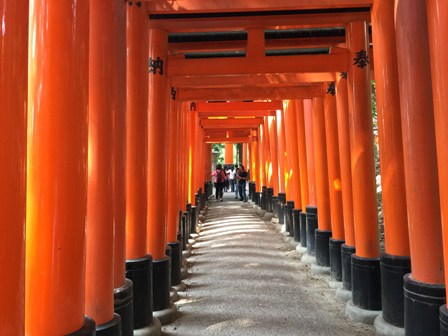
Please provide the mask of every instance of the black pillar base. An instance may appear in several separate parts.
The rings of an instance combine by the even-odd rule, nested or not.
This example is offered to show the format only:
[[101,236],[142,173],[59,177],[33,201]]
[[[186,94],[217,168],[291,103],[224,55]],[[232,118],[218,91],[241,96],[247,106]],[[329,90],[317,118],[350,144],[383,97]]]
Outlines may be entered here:
[[352,290],[352,275],[351,266],[352,262],[351,257],[356,251],[355,247],[349,246],[345,244],[342,244],[341,249],[342,272],[342,276],[343,288],[350,291]]
[[285,217],[284,219],[285,213],[286,195],[286,193],[280,193],[282,192],[278,193],[278,214],[279,224],[285,224]]
[[120,315],[121,321],[122,336],[134,336],[133,310],[133,285],[131,280],[126,279],[125,285],[119,288],[114,288],[114,310],[116,314]]
[[272,214],[273,210],[273,206],[272,202],[273,194],[273,188],[266,188],[266,211],[271,212]]
[[448,336],[448,311],[445,303],[440,307],[439,311],[440,329],[440,336]]
[[300,242],[301,233],[300,230],[300,223],[301,209],[293,209],[292,212],[292,224],[294,236],[294,241],[296,242]]
[[331,279],[340,282],[342,281],[342,266],[341,247],[344,242],[343,240],[338,240],[331,238],[329,241],[330,266],[330,273]]
[[175,242],[171,242],[167,245],[171,247],[171,286],[176,286],[180,284],[182,279],[181,274],[182,253],[180,243],[179,241]]
[[380,256],[381,270],[382,294],[382,315],[385,322],[400,328],[404,328],[404,307],[403,278],[406,274],[411,272],[410,257],[397,256],[384,253]]
[[262,210],[267,210],[267,188],[266,186],[262,186],[262,190],[260,200],[260,206]]
[[134,329],[139,329],[147,327],[151,323],[153,315],[152,282],[152,257],[148,255],[143,258],[128,260],[126,262],[126,277],[130,279],[133,283],[133,305]]
[[[272,196],[272,201],[271,208],[272,206],[272,211],[278,219],[279,219],[279,210],[280,205],[279,203],[278,196]],[[280,224],[280,220],[279,220],[279,224]],[[281,224],[283,224],[282,222]]]
[[300,215],[300,243],[302,247],[307,247],[307,229],[306,222],[307,216],[306,212],[301,212]]
[[331,237],[332,233],[331,231],[326,231],[317,229],[315,232],[316,255],[316,262],[317,266],[330,267],[329,241]]
[[181,225],[182,227],[181,233],[182,241],[181,239],[182,245],[182,251],[187,250],[187,239],[188,241],[187,234],[187,229],[189,218],[189,213],[188,211],[184,211],[183,213]]
[[284,207],[284,221],[288,232],[290,237],[294,237],[293,215],[293,210],[295,205],[294,202],[295,201],[287,201],[285,206]]
[[404,312],[405,330],[406,336],[429,335],[440,335],[440,329],[439,310],[441,305],[445,304],[446,300],[445,286],[443,285],[423,283],[412,279],[411,273],[404,275]]
[[96,324],[94,320],[87,316],[85,316],[84,319],[84,323],[83,327],[76,331],[66,335],[69,336],[95,336],[96,334]]
[[170,292],[171,288],[170,279],[170,261],[169,256],[165,258],[153,261],[153,307],[154,311],[163,310],[169,308],[170,304]]
[[352,295],[353,303],[356,307],[367,310],[378,311],[382,310],[381,293],[381,270],[379,258],[366,258],[360,257],[355,254],[352,254]]
[[255,205],[260,206],[261,200],[261,193],[259,192],[255,192],[255,197],[254,199]]
[[196,233],[197,219],[197,209],[199,209],[195,206],[192,206],[191,211],[191,217],[190,229],[189,231],[191,236],[191,233]]
[[314,256],[316,255],[315,238],[315,231],[318,227],[317,208],[318,207],[312,206],[307,206],[306,209],[306,238],[307,254]]
[[96,331],[96,336],[120,336],[122,335],[121,330],[121,319],[119,315],[118,314],[114,314],[114,318],[110,321],[104,324],[100,325],[97,326]]

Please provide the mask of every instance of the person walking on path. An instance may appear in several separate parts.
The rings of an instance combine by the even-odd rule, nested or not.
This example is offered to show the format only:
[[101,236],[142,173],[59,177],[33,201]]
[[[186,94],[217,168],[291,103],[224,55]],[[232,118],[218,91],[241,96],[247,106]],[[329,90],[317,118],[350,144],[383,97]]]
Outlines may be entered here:
[[229,180],[231,192],[234,192],[235,190],[235,177],[236,173],[233,166],[227,172],[227,173]]
[[246,185],[247,173],[243,165],[241,165],[238,174],[238,185],[240,200],[241,201],[247,202],[246,191]]
[[221,203],[223,200],[223,190],[225,183],[225,179],[226,177],[223,169],[221,164],[217,164],[215,171],[211,174],[214,178],[214,184],[216,192],[216,200],[220,199]]
[[234,179],[234,185],[235,199],[238,199],[239,194],[238,181],[239,169],[238,165],[235,165],[236,169]]

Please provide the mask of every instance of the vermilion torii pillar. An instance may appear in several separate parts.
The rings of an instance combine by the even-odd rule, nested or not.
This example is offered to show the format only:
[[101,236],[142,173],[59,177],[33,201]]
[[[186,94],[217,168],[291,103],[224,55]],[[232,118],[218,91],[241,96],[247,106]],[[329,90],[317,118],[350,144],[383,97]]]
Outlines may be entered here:
[[439,307],[445,303],[445,296],[441,225],[435,133],[432,93],[431,75],[426,8],[425,1],[408,0],[395,2],[395,21],[400,97],[407,210],[412,270],[404,279],[405,317],[405,329],[407,335],[428,334],[434,335],[439,334]]
[[25,327],[25,231],[26,209],[26,146],[27,108],[28,44],[28,37],[29,1],[4,0],[0,6],[0,15],[2,19],[3,31],[0,35],[0,44],[2,49],[0,53],[0,66],[1,70],[0,83],[0,99],[1,103],[0,124],[0,189],[4,192],[0,194],[0,260],[5,271],[0,280],[0,284],[4,296],[0,303],[0,325],[5,335],[24,335]]
[[[427,1],[427,11],[432,76],[433,87],[438,89],[433,91],[434,103],[434,110],[436,130],[439,176],[439,180],[443,234],[445,275],[445,287],[446,284],[448,265],[448,190],[446,187],[448,184],[448,149],[446,145],[448,142],[448,121],[446,115],[446,103],[448,96],[448,87],[446,81],[448,70],[446,61],[447,47],[442,38],[447,32],[447,28],[446,23],[448,11],[447,1]],[[448,311],[445,303],[440,309],[440,335],[448,335]]]
[[161,326],[157,319],[153,319],[152,290],[152,257],[148,255],[147,244],[147,176],[148,102],[148,69],[141,64],[146,64],[148,60],[148,21],[145,8],[136,6],[127,6],[127,91],[126,130],[126,260],[126,277],[133,281],[133,300],[134,328],[143,334]]
[[248,159],[247,161],[248,155],[248,145],[247,143],[243,143],[242,146],[242,163],[246,170],[250,169],[249,168],[247,165]]
[[[29,63],[28,138],[26,257],[26,335],[95,335],[95,323],[84,318],[85,278],[85,226],[87,199],[88,108],[89,66],[89,1],[84,0],[58,2],[46,1],[35,2],[30,17]],[[60,50],[65,51],[65,56],[61,57]]]
[[114,0],[114,25],[113,34],[114,38],[113,77],[113,165],[114,239],[114,302],[115,312],[121,316],[122,320],[122,336],[133,335],[133,296],[132,281],[126,278],[126,176],[125,172],[126,164],[126,59],[127,52],[126,47],[126,4],[120,0]]
[[404,173],[402,136],[400,110],[398,75],[394,20],[394,1],[375,0],[372,9],[374,53],[375,57],[375,77],[379,79],[376,83],[376,101],[378,120],[379,149],[381,174],[383,214],[385,237],[385,252],[381,256],[382,302],[382,313],[375,323],[377,330],[385,323],[402,328],[404,327],[403,276],[411,271],[410,267],[408,227]]
[[352,254],[352,299],[347,303],[346,312],[352,320],[357,320],[360,315],[356,313],[361,309],[365,311],[371,311],[371,324],[381,309],[378,218],[376,194],[373,143],[373,129],[371,111],[370,67],[368,57],[368,35],[366,22],[359,21],[351,23],[347,26],[347,39],[349,44],[350,56],[353,62],[348,75],[352,83],[349,97],[352,101],[353,107],[349,112],[351,155],[352,187],[356,244],[356,254]]
[[328,91],[324,98],[325,120],[325,124],[327,151],[328,179],[331,219],[331,224],[332,236],[329,241],[330,269],[331,278],[337,281],[342,281],[342,269],[341,246],[344,242],[345,237],[343,215],[343,209],[341,187],[341,179],[339,151],[337,116],[335,82],[329,84]]
[[233,163],[233,143],[226,143],[225,146],[225,160],[224,158],[225,163]]
[[168,190],[167,181],[168,174],[167,167],[167,138],[168,80],[166,72],[167,46],[167,32],[160,29],[149,29],[149,50],[148,65],[149,75],[148,114],[148,174],[147,183],[148,187],[147,222],[147,246],[148,252],[153,258],[153,307],[156,314],[154,314],[165,322],[170,322],[175,315],[170,313],[175,309],[170,300],[170,261],[165,252],[167,241],[166,235]]
[[97,334],[121,335],[121,319],[119,315],[114,313],[114,273],[113,254],[114,250],[113,171],[113,101],[110,97],[110,92],[113,92],[113,63],[109,57],[115,52],[114,47],[113,25],[114,15],[114,4],[113,0],[90,3],[89,77],[89,113],[88,186],[86,232],[86,286],[85,309],[87,314],[93,317],[97,324]]
[[351,170],[350,147],[349,116],[349,111],[347,81],[347,73],[337,74],[336,81],[337,124],[338,128],[339,151],[340,157],[341,181],[342,196],[345,242],[341,247],[342,271],[343,290],[351,291],[351,256],[355,251],[355,235],[354,230],[353,207],[352,180]]
[[315,257],[315,231],[318,227],[317,213],[316,180],[315,160],[314,153],[315,149],[314,144],[314,139],[313,132],[314,134],[313,119],[313,103],[311,99],[304,99],[304,129],[306,148],[306,155],[308,182],[308,203],[306,207],[306,240],[307,254]]
[[315,97],[313,101],[312,121],[313,127],[314,155],[315,159],[316,187],[318,215],[318,228],[315,232],[316,256],[316,264],[319,266],[330,267],[329,250],[329,240],[331,236],[331,222],[330,203],[328,177],[327,149],[325,123],[324,98],[320,97]]
[[167,187],[169,192],[167,210],[167,243],[171,250],[170,280],[171,286],[178,286],[181,282],[181,269],[182,249],[180,241],[178,241],[179,217],[180,204],[179,200],[180,196],[178,192],[178,187],[182,182],[180,179],[180,172],[181,166],[179,160],[181,153],[178,143],[180,131],[181,104],[177,103],[172,99],[169,105],[168,125],[168,162],[167,169],[169,173],[169,177],[167,181]]
[[279,181],[279,188],[278,192],[286,193],[285,177],[286,167],[287,167],[285,154],[286,152],[285,129],[284,120],[284,115],[283,110],[276,110],[276,116],[277,138],[277,149],[278,159]]
[[300,239],[301,247],[304,248],[306,247],[306,209],[309,203],[309,192],[308,175],[307,152],[305,129],[304,108],[304,100],[298,100],[294,103],[297,129],[298,160],[299,158],[300,183],[301,203],[300,224]]
[[278,144],[277,125],[277,121],[275,117],[268,117],[268,127],[270,152],[271,166],[272,177],[271,179],[273,191],[273,195],[277,195],[279,191],[279,176],[278,153]]

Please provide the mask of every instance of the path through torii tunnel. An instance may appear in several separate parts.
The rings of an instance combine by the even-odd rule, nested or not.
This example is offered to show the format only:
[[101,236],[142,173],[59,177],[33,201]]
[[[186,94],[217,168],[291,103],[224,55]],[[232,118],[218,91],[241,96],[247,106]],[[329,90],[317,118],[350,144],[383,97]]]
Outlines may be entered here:
[[[161,335],[161,326],[177,319],[175,293],[185,291],[186,259],[200,224],[207,220],[207,205],[215,196],[211,144],[225,144],[224,164],[244,164],[249,177],[237,173],[237,187],[247,191],[248,202],[267,220],[273,218],[294,241],[302,258],[339,284],[334,300],[346,299],[345,313],[352,321],[373,324],[378,335],[448,335],[445,271],[448,267],[448,66],[447,57],[448,4],[446,0],[260,0],[248,1],[153,0],[141,1],[103,0],[0,0],[0,262],[1,268],[0,335]],[[235,162],[234,144],[238,144],[239,160]]]

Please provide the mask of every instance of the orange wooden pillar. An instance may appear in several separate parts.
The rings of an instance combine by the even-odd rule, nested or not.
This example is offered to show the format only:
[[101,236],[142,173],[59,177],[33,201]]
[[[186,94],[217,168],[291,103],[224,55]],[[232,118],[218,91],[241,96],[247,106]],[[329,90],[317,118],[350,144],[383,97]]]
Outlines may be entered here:
[[276,121],[275,117],[270,116],[268,119],[269,146],[270,160],[271,162],[270,169],[272,173],[271,181],[273,190],[273,195],[277,195],[280,190],[279,187],[279,175],[278,152],[278,142]]
[[180,132],[181,105],[173,100],[171,100],[169,108],[168,123],[168,161],[167,168],[169,177],[167,181],[168,193],[167,216],[167,244],[170,250],[170,280],[171,286],[178,286],[181,282],[181,273],[182,251],[181,244],[178,239],[179,227],[179,213],[180,207],[178,187],[181,183],[179,172],[181,163],[179,159],[181,152],[178,144]]
[[115,336],[121,334],[121,325],[120,316],[114,313],[114,230],[113,165],[113,111],[113,101],[110,97],[110,92],[113,92],[113,79],[114,63],[110,61],[109,56],[115,52],[114,47],[113,23],[114,17],[114,4],[113,0],[90,3],[90,10],[89,79],[89,112],[88,187],[86,229],[86,296],[85,307],[86,313],[96,321],[98,333],[110,333]]
[[148,188],[147,221],[147,251],[153,258],[153,305],[154,311],[169,311],[171,305],[170,298],[170,261],[165,252],[167,241],[166,232],[167,228],[168,174],[167,165],[168,157],[167,142],[168,88],[168,82],[166,70],[167,48],[167,32],[160,29],[149,29],[149,46],[148,69],[149,82],[148,105],[148,171],[147,184]]
[[355,235],[354,230],[353,207],[352,179],[351,168],[350,140],[349,123],[349,107],[347,81],[347,72],[337,75],[336,82],[337,126],[338,124],[338,138],[340,159],[341,181],[343,208],[344,231],[345,235],[345,242],[341,247],[342,276],[343,290],[351,290],[351,255],[356,252],[355,247]]
[[381,170],[383,211],[385,238],[385,252],[381,256],[382,290],[382,316],[378,318],[377,324],[384,322],[400,328],[404,328],[403,276],[411,271],[410,266],[405,184],[404,175],[403,150],[399,99],[398,76],[394,21],[394,3],[390,1],[376,0],[372,8],[374,53],[375,57],[375,77],[379,79],[376,83],[376,98],[378,121],[380,166]]
[[113,80],[113,168],[113,207],[114,211],[113,215],[114,219],[114,311],[121,316],[122,328],[122,336],[133,335],[134,326],[133,321],[133,296],[132,281],[126,278],[126,176],[125,172],[126,164],[126,4],[120,0],[114,0],[114,26],[113,33],[114,37]]
[[376,317],[381,309],[381,298],[379,248],[378,218],[376,194],[373,143],[373,130],[371,110],[370,68],[367,54],[368,46],[368,35],[366,22],[351,22],[347,28],[347,36],[350,52],[350,59],[353,60],[348,76],[352,83],[350,95],[353,107],[349,112],[353,201],[356,245],[356,254],[352,254],[352,300],[348,302],[346,311],[353,320],[357,320],[357,313],[350,314],[360,309],[373,311],[372,318]]
[[196,121],[195,110],[191,110],[188,115],[188,121],[189,133],[188,137],[189,149],[188,154],[189,152],[189,170],[188,168],[189,174],[188,201],[191,205],[194,201],[195,187],[195,180],[196,172],[195,172],[197,156],[196,155],[196,132],[197,128],[196,125]]
[[275,120],[276,120],[277,142],[277,155],[279,175],[279,185],[278,192],[284,193],[286,197],[285,173],[287,165],[286,160],[286,148],[285,133],[284,114],[283,110],[277,110]]
[[325,115],[325,124],[327,151],[328,181],[330,202],[331,222],[332,236],[329,241],[330,269],[330,274],[333,279],[337,281],[342,281],[342,268],[341,247],[344,242],[345,238],[343,215],[343,209],[341,187],[341,175],[339,150],[336,99],[335,82],[329,84],[328,93],[325,97],[324,103]]
[[303,101],[304,111],[304,128],[306,148],[306,156],[308,181],[308,203],[306,207],[306,246],[308,255],[315,256],[315,231],[318,227],[317,212],[317,202],[316,177],[315,158],[314,154],[315,148],[314,140],[313,113],[313,102],[310,98]]
[[[441,1],[427,1],[427,12],[429,32],[429,37],[432,77],[433,87],[438,89],[433,91],[435,123],[436,129],[440,195],[443,235],[445,275],[445,287],[446,284],[448,265],[448,191],[446,187],[448,182],[448,154],[447,150],[448,124],[446,116],[446,103],[448,95],[448,89],[446,81],[448,70],[446,60],[447,48],[440,38],[447,33],[446,21],[448,12],[447,2]],[[440,335],[448,335],[448,311],[445,303],[440,309]]]
[[264,137],[265,137],[263,125],[258,126],[258,131],[257,136],[259,145],[258,146],[258,174],[259,180],[257,186],[258,186],[258,190],[261,192],[263,186],[266,186],[266,178],[264,156]]
[[296,131],[297,138],[298,158],[299,162],[300,182],[301,209],[300,218],[300,244],[302,248],[306,248],[306,215],[307,217],[306,208],[309,203],[309,192],[308,175],[307,152],[305,129],[304,108],[304,100],[296,100],[294,105],[294,109],[296,118],[297,132]]
[[405,276],[404,281],[405,315],[405,330],[408,335],[425,334],[439,334],[439,306],[445,303],[445,297],[440,204],[438,182],[434,116],[429,48],[426,7],[425,1],[397,1],[395,5],[395,21],[401,114],[406,194],[412,273]]
[[[46,1],[35,2],[30,17],[29,63],[27,197],[25,314],[27,335],[95,335],[95,323],[84,318],[85,278],[85,226],[87,199],[88,106],[89,50],[89,0],[54,2]],[[65,56],[61,57],[60,50],[65,50]]]
[[148,117],[148,70],[140,64],[146,64],[148,60],[148,25],[147,16],[144,8],[136,6],[127,6],[127,82],[126,137],[126,265],[126,277],[133,281],[133,294],[134,328],[142,331],[152,325],[152,258],[147,252],[147,161]]
[[242,146],[242,163],[246,170],[249,168],[248,165],[248,145],[247,143],[243,143]]
[[224,163],[228,164],[233,163],[233,143],[226,143],[225,146],[225,156]]
[[0,305],[0,333],[6,335],[24,335],[25,327],[25,233],[26,207],[26,146],[27,108],[28,44],[28,30],[29,6],[28,1],[3,0],[0,6],[0,15],[4,29],[0,37],[0,66],[1,70],[0,83],[0,100],[1,104],[0,123],[0,187],[3,191],[0,195],[0,260],[5,271],[0,280],[0,285],[3,290],[3,295]]
[[314,153],[315,163],[316,189],[318,216],[318,227],[315,231],[316,264],[319,266],[330,267],[329,250],[329,240],[331,236],[331,222],[330,203],[328,177],[327,149],[325,124],[324,97],[315,97],[313,101],[312,119],[313,129]]
[[205,158],[204,165],[203,169],[204,173],[203,177],[205,182],[206,182],[210,181],[210,177],[212,173],[211,167],[212,165],[212,144],[210,143],[204,143],[204,152]]

